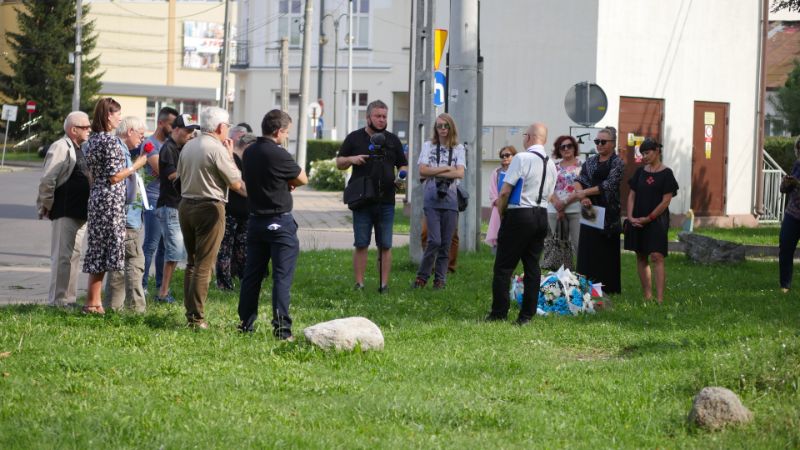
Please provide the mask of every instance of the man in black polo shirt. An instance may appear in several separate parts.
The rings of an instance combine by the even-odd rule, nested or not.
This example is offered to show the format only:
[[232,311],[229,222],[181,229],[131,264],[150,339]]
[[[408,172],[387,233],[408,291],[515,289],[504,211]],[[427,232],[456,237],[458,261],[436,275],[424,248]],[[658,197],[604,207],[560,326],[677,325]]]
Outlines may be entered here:
[[276,109],[267,113],[262,120],[262,136],[245,150],[243,157],[243,178],[247,187],[249,213],[246,262],[241,286],[238,310],[240,320],[239,331],[252,332],[258,311],[259,296],[262,280],[267,272],[267,265],[272,259],[273,286],[272,290],[273,334],[281,340],[293,340],[291,329],[292,320],[289,314],[290,290],[299,253],[299,241],[297,237],[297,225],[291,213],[293,202],[291,190],[307,183],[307,175],[286,150],[278,144],[288,137],[291,119],[287,113]]
[[163,277],[158,294],[154,297],[157,302],[173,303],[175,299],[169,289],[171,278],[178,263],[186,258],[185,248],[178,215],[178,208],[181,200],[180,187],[180,181],[177,176],[177,168],[180,151],[186,143],[193,138],[195,130],[201,128],[193,122],[189,114],[177,115],[172,124],[172,131],[163,143],[159,153],[158,167],[159,173],[159,194],[157,205],[156,216],[160,225],[161,237],[164,247],[164,256]]
[[[383,101],[375,100],[368,105],[366,114],[367,126],[352,132],[345,138],[336,159],[337,168],[344,170],[352,166],[353,170],[350,183],[363,182],[365,176],[374,187],[380,197],[367,204],[353,209],[354,246],[353,264],[356,291],[364,288],[364,277],[366,269],[368,248],[371,241],[372,229],[375,228],[375,239],[379,252],[379,293],[387,293],[392,261],[391,254],[395,200],[395,169],[406,170],[407,161],[399,138],[386,130],[388,107]],[[382,135],[384,139],[379,149],[373,142],[375,135]]]

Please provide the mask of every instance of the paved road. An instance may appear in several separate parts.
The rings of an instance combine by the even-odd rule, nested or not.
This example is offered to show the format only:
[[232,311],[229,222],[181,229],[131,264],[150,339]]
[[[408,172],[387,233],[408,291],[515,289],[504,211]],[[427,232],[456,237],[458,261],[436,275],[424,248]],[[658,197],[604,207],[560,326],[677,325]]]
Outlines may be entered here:
[[[46,303],[50,272],[50,223],[46,220],[38,220],[35,205],[41,168],[27,168],[0,169],[0,305],[20,303]],[[317,192],[307,188],[300,188],[294,192],[294,207],[295,217],[300,227],[299,236],[302,250],[331,248],[344,249],[352,248],[353,240],[349,209],[341,202],[341,193]],[[78,281],[79,295],[84,295],[88,277],[82,273]],[[395,245],[402,246],[408,243],[408,235],[395,235],[394,240]]]

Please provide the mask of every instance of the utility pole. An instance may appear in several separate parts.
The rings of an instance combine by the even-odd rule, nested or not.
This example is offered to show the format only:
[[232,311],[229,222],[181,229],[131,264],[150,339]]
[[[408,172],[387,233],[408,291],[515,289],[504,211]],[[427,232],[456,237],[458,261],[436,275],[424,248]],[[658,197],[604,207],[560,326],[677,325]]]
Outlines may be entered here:
[[352,90],[353,78],[353,47],[352,49],[353,41],[353,0],[348,0],[348,27],[349,29],[347,37],[348,43],[348,78],[347,109],[346,113],[347,121],[347,128],[344,134],[345,136],[352,131],[352,106],[353,94]]
[[298,132],[296,156],[297,164],[305,170],[308,121],[307,114],[309,88],[311,49],[312,17],[313,7],[313,0],[306,0],[305,5],[302,58],[302,64],[300,86],[298,122]]
[[[289,42],[287,37],[281,38],[280,63],[281,97],[281,110],[288,113],[289,105],[289,87],[288,83],[289,73]],[[288,136],[286,141],[282,143],[284,148],[288,148]]]
[[460,140],[466,149],[467,168],[463,182],[463,186],[469,194],[470,200],[467,210],[459,216],[460,248],[469,251],[477,251],[480,231],[480,176],[481,152],[477,145],[478,117],[478,27],[479,9],[478,0],[452,0],[451,5],[450,31],[451,35],[449,50],[450,52],[448,108],[459,130]]
[[227,93],[228,89],[228,79],[230,68],[230,64],[228,52],[229,48],[230,30],[230,0],[226,0],[225,3],[224,26],[224,31],[222,47],[222,70],[220,90],[219,106],[228,111],[228,97]]
[[412,24],[411,31],[410,82],[409,91],[412,103],[409,132],[409,172],[407,184],[411,201],[410,239],[410,256],[413,262],[417,264],[422,260],[421,233],[423,210],[423,191],[416,162],[424,141],[432,125],[433,92],[433,32],[434,0],[413,0],[412,5],[411,20]]
[[75,41],[74,64],[74,87],[72,101],[72,111],[77,111],[80,107],[81,72],[82,40],[82,0],[76,0],[76,34]]
[[324,47],[327,43],[327,39],[324,30],[323,23],[325,15],[325,0],[320,0],[320,28],[318,48],[318,63],[317,86],[317,99],[321,99],[323,94],[322,90],[323,88],[323,76],[324,54]]

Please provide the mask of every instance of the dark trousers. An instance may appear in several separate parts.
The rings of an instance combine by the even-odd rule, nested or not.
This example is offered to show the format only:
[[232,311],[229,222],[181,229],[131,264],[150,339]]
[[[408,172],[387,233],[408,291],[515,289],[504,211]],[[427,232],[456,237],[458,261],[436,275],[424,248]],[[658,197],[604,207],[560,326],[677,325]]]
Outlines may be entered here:
[[225,223],[225,230],[222,242],[217,256],[216,271],[217,287],[226,290],[234,290],[234,285],[233,278],[235,277],[242,281],[246,255],[247,227],[248,216],[235,216],[226,214]]
[[800,238],[800,221],[789,215],[785,215],[780,228],[779,243],[779,270],[780,284],[781,288],[789,289],[791,285],[793,273],[793,261],[794,253]]
[[416,276],[427,281],[433,268],[435,280],[445,282],[448,269],[452,237],[457,225],[458,215],[457,210],[430,208],[425,207],[424,212],[424,222],[427,226],[426,235],[427,241],[424,247],[424,254]]
[[184,304],[186,311],[186,317],[189,323],[200,323],[205,320],[204,311],[204,306],[207,296],[211,274],[224,232],[224,204],[219,201],[200,201],[189,199],[183,199],[179,206],[179,221],[187,253],[187,262],[184,280]]
[[247,255],[240,293],[238,312],[244,330],[252,330],[258,311],[259,297],[262,281],[268,273],[268,264],[272,260],[272,274],[273,282],[272,295],[273,327],[275,336],[285,338],[291,335],[292,320],[289,313],[290,299],[290,290],[299,253],[299,241],[297,237],[297,224],[290,213],[273,216],[251,216],[248,221],[247,242]]
[[540,274],[539,261],[543,248],[544,240],[548,233],[548,223],[547,212],[545,208],[516,208],[507,210],[500,227],[498,234],[498,241],[492,286],[493,298],[491,316],[498,318],[506,318],[510,304],[509,291],[511,274],[521,259],[524,269],[524,288],[523,301],[519,316],[520,318],[529,319],[535,315],[540,283]]

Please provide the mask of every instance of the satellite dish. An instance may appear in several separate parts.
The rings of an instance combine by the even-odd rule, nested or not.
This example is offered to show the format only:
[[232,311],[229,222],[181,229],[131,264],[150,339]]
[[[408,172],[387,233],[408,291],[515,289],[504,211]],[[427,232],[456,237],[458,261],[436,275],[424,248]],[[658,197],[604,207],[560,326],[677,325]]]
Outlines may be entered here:
[[607,110],[608,103],[606,95],[602,88],[598,84],[587,82],[580,82],[571,87],[567,92],[564,102],[566,112],[569,117],[576,123],[586,127],[591,127],[603,118]]

